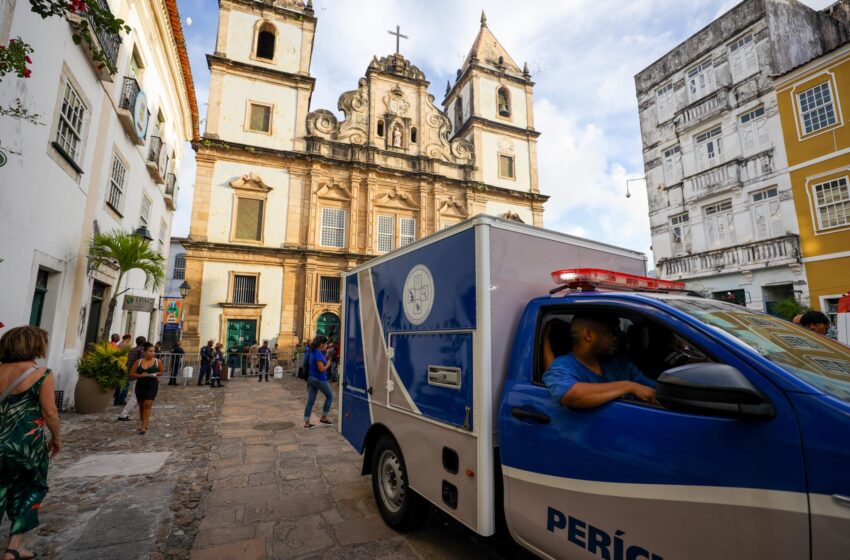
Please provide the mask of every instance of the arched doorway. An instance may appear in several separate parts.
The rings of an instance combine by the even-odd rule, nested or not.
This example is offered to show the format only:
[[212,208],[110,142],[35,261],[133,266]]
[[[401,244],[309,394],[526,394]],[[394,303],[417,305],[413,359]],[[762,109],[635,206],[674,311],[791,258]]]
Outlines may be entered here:
[[327,311],[319,316],[316,323],[316,335],[320,335],[338,337],[340,329],[340,318],[335,314]]

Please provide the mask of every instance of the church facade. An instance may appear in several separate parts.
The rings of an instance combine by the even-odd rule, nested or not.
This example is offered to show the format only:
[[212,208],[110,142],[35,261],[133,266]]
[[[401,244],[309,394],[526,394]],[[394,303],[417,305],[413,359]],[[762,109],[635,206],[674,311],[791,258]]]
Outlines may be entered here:
[[327,109],[309,110],[315,81],[309,71],[317,21],[311,5],[295,0],[221,0],[216,50],[207,57],[212,76],[205,135],[195,143],[197,172],[190,233],[186,247],[186,279],[192,287],[185,305],[183,337],[189,349],[211,338],[240,347],[254,340],[276,342],[283,353],[299,341],[339,329],[342,271],[483,212],[541,226],[545,196],[539,193],[532,100],[533,86],[527,68],[518,67],[488,28],[483,13],[480,30],[454,84],[448,83],[442,109],[436,105],[424,73],[399,53],[373,58],[355,88],[339,96],[340,117]]

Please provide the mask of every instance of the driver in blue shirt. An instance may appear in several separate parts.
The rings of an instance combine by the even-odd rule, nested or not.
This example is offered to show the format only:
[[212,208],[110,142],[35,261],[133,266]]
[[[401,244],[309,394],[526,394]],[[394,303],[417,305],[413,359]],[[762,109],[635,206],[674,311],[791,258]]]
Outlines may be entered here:
[[542,378],[552,395],[560,404],[573,408],[593,408],[627,395],[645,402],[655,402],[655,382],[643,375],[634,364],[615,355],[617,348],[617,324],[613,321],[587,315],[576,315],[569,326],[572,343],[572,352],[555,359]]

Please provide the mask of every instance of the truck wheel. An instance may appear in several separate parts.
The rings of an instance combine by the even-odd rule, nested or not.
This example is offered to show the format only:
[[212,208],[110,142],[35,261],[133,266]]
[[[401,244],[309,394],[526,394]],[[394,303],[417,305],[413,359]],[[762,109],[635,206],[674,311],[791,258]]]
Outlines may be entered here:
[[381,515],[386,524],[398,532],[405,532],[411,530],[422,524],[427,516],[428,510],[428,504],[424,499],[408,487],[408,476],[403,456],[395,440],[390,435],[384,435],[377,442],[372,455],[372,485],[375,500]]

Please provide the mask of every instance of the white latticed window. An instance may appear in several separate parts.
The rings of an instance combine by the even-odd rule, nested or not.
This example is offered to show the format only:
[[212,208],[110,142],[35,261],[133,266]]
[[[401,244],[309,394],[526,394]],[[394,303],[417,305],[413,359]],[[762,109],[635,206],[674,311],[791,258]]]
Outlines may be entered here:
[[727,200],[704,207],[703,212],[704,215],[703,220],[707,242],[710,248],[717,248],[734,244],[736,239],[734,221],[731,198]]
[[748,34],[733,42],[729,47],[730,55],[729,55],[731,71],[734,83],[755,73],[758,69],[758,59],[755,47],[755,42],[752,34]]
[[158,238],[159,248],[159,253],[164,254],[167,241],[168,233],[168,225],[165,220],[161,220],[159,234]]
[[344,209],[322,208],[322,219],[320,245],[324,246],[341,248],[345,246],[345,225],[346,213]]
[[114,153],[110,176],[109,192],[107,201],[108,205],[120,213],[123,209],[125,184],[126,178],[126,168],[120,158]]
[[837,121],[834,108],[832,95],[829,82],[825,82],[798,94],[798,100],[802,123],[806,134],[812,133],[827,127],[834,125]]
[[695,141],[697,145],[697,150],[698,166],[700,171],[705,170],[719,164],[722,153],[722,143],[721,126],[695,136]]
[[173,276],[174,279],[185,279],[186,261],[185,254],[182,253],[175,256]]
[[82,130],[86,109],[81,99],[72,86],[70,81],[66,79],[56,136],[56,142],[71,159],[78,163],[81,159],[79,151],[82,137]]
[[688,71],[687,76],[687,81],[689,97],[690,101],[694,101],[714,91],[715,85],[712,60],[708,60],[695,67]]
[[663,170],[665,182],[668,187],[682,181],[681,148],[677,145],[664,150],[663,155]]
[[681,255],[686,251],[691,250],[691,233],[688,212],[670,217],[673,255]]
[[232,303],[241,304],[253,304],[257,302],[256,297],[256,291],[257,277],[253,275],[233,275],[233,282]]
[[140,214],[140,224],[147,226],[149,222],[152,202],[146,195],[143,195]]
[[777,187],[771,187],[771,188],[756,192],[752,194],[752,201],[750,206],[753,218],[756,237],[759,239],[765,239],[783,234],[784,232],[781,213],[781,207]]
[[416,241],[416,218],[400,218],[400,229],[399,246],[403,247]]
[[393,250],[394,246],[394,216],[380,215],[377,218],[377,250],[380,252],[388,252]]
[[340,303],[340,277],[333,277],[321,276],[320,280],[319,301],[323,303]]
[[824,183],[813,185],[813,191],[820,230],[850,225],[850,191],[848,187],[847,176]]
[[674,88],[672,83],[668,83],[657,90],[657,98],[656,103],[658,122],[662,123],[672,118],[675,108]]
[[751,154],[760,151],[769,147],[770,143],[764,109],[762,106],[741,116],[739,120],[740,121],[739,128],[743,150],[745,154]]

